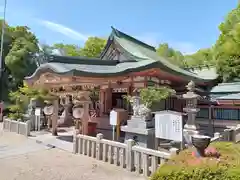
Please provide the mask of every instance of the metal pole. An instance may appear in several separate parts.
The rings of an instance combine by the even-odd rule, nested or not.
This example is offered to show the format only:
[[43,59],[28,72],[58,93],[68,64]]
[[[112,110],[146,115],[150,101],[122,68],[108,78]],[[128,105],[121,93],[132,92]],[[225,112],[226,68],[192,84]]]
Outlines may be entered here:
[[112,140],[115,141],[115,125],[112,126],[112,132],[113,130],[112,135]]
[[4,38],[5,29],[5,25],[6,13],[7,0],[5,0],[4,3],[3,19],[2,24],[1,35],[1,39],[0,54],[0,77],[2,76],[3,68],[2,70],[2,65],[3,61],[2,63],[3,59],[2,61],[3,53]]

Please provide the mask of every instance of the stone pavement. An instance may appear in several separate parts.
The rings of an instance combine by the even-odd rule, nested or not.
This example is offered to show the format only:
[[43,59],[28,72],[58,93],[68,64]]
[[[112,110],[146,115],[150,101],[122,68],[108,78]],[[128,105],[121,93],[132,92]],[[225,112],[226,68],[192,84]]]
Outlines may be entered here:
[[[27,140],[21,143],[17,144],[15,144],[13,143],[11,141],[3,143],[6,140],[1,140],[4,139],[0,137],[0,159],[8,157],[20,155],[28,153],[36,152],[42,150],[50,149],[51,147],[44,146],[36,143],[31,140]],[[10,135],[8,135],[4,134],[5,137]],[[7,139],[9,139],[8,137]]]
[[56,148],[70,152],[73,152],[73,141],[72,143],[73,137],[73,129],[71,130],[70,128],[70,130],[62,132],[58,132],[58,136],[52,136],[52,134],[46,131],[32,132],[31,133],[31,137],[30,135],[29,139],[33,140],[38,143],[50,147],[56,147]]
[[[144,180],[144,178],[114,165],[99,161],[89,157],[80,155],[76,155],[69,152],[54,148],[43,143],[42,144],[36,143],[36,139],[32,138],[27,138],[23,136],[8,132],[4,132],[0,129],[0,179],[7,180],[76,180]],[[46,135],[42,135],[42,139],[46,138],[46,142],[55,140],[50,140],[51,138]]]
[[3,158],[11,156],[15,156],[17,155],[24,154],[41,150],[49,149],[50,147],[45,146],[38,144],[31,140],[26,138],[25,137],[14,133],[8,132],[3,132],[2,129],[2,123],[0,123],[0,159]]

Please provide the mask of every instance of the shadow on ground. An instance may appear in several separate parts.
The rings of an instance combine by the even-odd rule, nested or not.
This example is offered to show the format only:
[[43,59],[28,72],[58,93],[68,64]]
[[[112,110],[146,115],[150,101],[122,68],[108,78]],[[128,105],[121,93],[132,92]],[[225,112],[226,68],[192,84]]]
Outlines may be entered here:
[[58,136],[57,139],[69,142],[73,142],[73,135],[65,135],[61,136]]

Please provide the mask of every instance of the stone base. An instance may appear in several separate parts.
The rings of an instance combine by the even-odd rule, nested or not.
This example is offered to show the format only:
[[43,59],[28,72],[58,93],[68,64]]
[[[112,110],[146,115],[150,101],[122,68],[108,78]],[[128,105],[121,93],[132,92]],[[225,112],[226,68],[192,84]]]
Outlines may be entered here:
[[184,125],[184,129],[192,131],[197,131],[199,128],[200,127],[196,125],[192,125],[186,124]]
[[142,147],[153,149],[155,148],[155,130],[154,128],[150,129],[135,129],[124,126],[124,127],[121,128],[122,131],[125,131],[125,136],[124,140],[125,142],[130,139],[133,139],[136,143],[136,145],[138,145]]
[[199,131],[195,130],[185,129],[183,129],[183,135],[185,143],[186,143],[190,146],[192,146],[192,136],[195,135],[199,134]]
[[148,119],[148,121],[136,118],[132,118],[132,119],[127,121],[127,123],[128,127],[135,128],[144,129],[153,128],[154,126],[154,121],[152,120],[149,121]]
[[125,126],[121,126],[121,131],[125,132],[125,142],[130,139],[133,139],[136,143],[136,145],[138,145],[142,147],[154,149],[155,145],[155,134],[154,121],[151,119],[146,119],[146,117],[137,116],[133,116],[130,118],[132,119],[127,121],[127,125]]
[[150,121],[152,120],[152,117],[148,116],[139,116],[133,115],[132,117],[131,115],[131,120],[137,120]]

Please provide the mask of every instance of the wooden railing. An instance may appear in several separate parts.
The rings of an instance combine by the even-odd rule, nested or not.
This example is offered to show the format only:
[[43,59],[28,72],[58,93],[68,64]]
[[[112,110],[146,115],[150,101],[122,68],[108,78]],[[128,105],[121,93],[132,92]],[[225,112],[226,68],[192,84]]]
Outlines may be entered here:
[[240,107],[238,106],[230,106],[232,107],[224,106],[215,106],[211,107],[205,106],[199,106],[200,110],[197,115],[197,118],[211,119],[222,120],[231,120],[235,121],[240,120]]
[[134,141],[130,139],[126,143],[121,143],[104,139],[102,134],[97,134],[97,137],[92,137],[84,135],[78,135],[74,136],[74,147],[73,152],[85,155],[108,163],[113,164],[122,168],[126,168],[129,171],[134,171],[145,176],[148,176],[154,173],[160,165],[169,160],[172,155],[176,155],[178,149],[173,148],[168,152],[163,152],[142,147],[134,145]]

